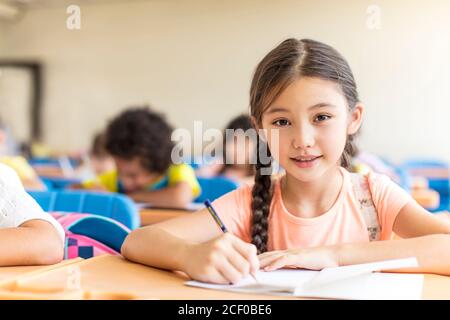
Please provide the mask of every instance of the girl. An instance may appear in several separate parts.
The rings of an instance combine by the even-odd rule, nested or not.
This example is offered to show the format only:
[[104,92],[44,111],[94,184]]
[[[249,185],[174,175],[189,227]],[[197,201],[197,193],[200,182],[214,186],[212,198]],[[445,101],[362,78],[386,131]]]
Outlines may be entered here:
[[42,211],[38,204],[25,191],[16,173],[10,168],[4,164],[0,164],[0,266],[35,265],[55,264],[62,260],[64,251],[64,231],[61,225],[53,218],[48,214]]
[[[319,270],[323,268],[414,256],[418,259],[419,267],[396,271],[429,272],[450,275],[450,224],[430,214],[416,203],[406,192],[385,176],[371,173],[365,176],[352,174],[346,169],[354,150],[352,141],[362,122],[364,107],[359,100],[353,75],[345,59],[331,46],[312,40],[287,39],[269,53],[259,64],[254,75],[250,92],[251,115],[255,128],[267,130],[261,137],[273,153],[273,158],[287,171],[284,177],[274,180],[265,173],[271,164],[262,161],[259,152],[254,185],[242,187],[216,200],[213,205],[230,232],[223,235],[206,210],[134,231],[127,238],[122,248],[123,255],[130,260],[157,267],[183,271],[196,280],[218,283],[235,282],[257,269],[272,270],[285,267],[292,267]],[[279,139],[271,139],[273,131],[278,131]],[[390,240],[393,233],[405,239]],[[258,148],[266,147],[260,143]]]

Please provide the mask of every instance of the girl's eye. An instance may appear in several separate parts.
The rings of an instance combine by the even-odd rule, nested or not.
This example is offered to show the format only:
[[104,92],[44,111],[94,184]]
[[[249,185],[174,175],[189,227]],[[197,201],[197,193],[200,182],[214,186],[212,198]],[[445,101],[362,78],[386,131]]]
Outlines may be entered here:
[[318,115],[315,119],[316,122],[321,122],[327,120],[331,118],[331,116],[327,115]]
[[288,120],[284,119],[280,119],[275,121],[271,124],[282,127],[289,125],[291,123]]

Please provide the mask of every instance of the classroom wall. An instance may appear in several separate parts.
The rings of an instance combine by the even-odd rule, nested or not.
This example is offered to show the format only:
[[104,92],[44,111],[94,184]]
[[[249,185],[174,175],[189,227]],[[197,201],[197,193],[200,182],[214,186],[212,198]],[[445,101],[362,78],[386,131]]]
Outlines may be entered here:
[[5,43],[4,39],[6,38],[6,32],[4,24],[1,21],[0,24],[0,55],[6,54],[4,53],[5,47]]
[[[81,6],[81,30],[71,31],[66,28],[66,6],[60,4],[31,10],[20,22],[8,24],[5,40],[7,52],[0,52],[1,57],[39,59],[45,63],[45,92],[44,111],[45,141],[55,148],[64,149],[87,146],[92,134],[103,126],[106,120],[128,105],[149,103],[167,115],[174,126],[192,129],[194,120],[204,120],[204,126],[222,128],[233,115],[247,111],[249,86],[253,70],[263,55],[286,37],[309,37],[329,43],[342,52],[352,67],[359,86],[361,99],[367,104],[367,114],[360,141],[362,149],[384,155],[396,160],[409,156],[436,156],[450,160],[449,124],[450,78],[450,43],[448,39],[450,27],[450,2],[446,0],[347,1],[321,0],[289,0],[267,1],[154,0],[150,1],[116,1],[108,5],[104,0],[92,5],[85,1]],[[375,3],[381,11],[381,22],[377,25],[376,14],[368,7]]]

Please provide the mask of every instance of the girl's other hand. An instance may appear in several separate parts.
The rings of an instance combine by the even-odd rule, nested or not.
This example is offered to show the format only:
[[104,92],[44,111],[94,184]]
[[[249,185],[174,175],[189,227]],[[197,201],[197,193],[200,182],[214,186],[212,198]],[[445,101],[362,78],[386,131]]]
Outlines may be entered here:
[[191,249],[186,251],[186,267],[184,271],[193,279],[200,281],[222,284],[236,283],[244,277],[259,270],[259,261],[257,257],[257,251],[254,245],[245,242],[230,233],[226,233],[214,239],[204,243],[195,244],[190,247]]
[[338,256],[333,247],[313,247],[315,248],[294,249],[268,252],[261,254],[258,256],[260,263],[260,268],[266,271],[271,271],[282,268],[298,268],[314,270],[320,270],[329,267],[336,267],[339,265],[338,260]]

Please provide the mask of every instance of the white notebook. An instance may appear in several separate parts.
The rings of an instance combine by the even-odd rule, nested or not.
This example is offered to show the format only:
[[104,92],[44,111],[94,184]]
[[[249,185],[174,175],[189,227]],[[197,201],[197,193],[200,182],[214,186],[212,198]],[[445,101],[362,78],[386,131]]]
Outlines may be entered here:
[[419,274],[379,273],[375,271],[414,267],[418,267],[417,258],[389,260],[371,263],[332,268],[326,268],[320,271],[316,271],[293,269],[284,269],[268,272],[259,271],[256,275],[258,283],[250,276],[243,279],[238,283],[233,285],[220,285],[195,281],[187,281],[186,285],[211,289],[250,293],[318,298],[359,299],[422,299],[423,275]]

